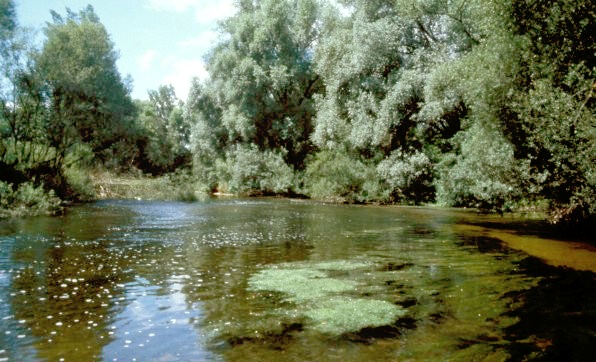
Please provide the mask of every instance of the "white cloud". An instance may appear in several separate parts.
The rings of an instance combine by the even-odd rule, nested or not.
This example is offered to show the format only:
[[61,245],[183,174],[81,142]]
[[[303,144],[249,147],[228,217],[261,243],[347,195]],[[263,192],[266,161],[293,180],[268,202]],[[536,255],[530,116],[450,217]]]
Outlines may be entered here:
[[148,4],[150,8],[159,11],[167,11],[182,12],[192,7],[196,7],[197,5],[201,3],[201,0],[148,0]]
[[216,42],[220,35],[215,31],[203,31],[198,36],[186,39],[178,42],[178,46],[183,47],[189,47],[194,48],[200,51],[206,52],[214,46]]
[[142,54],[137,60],[137,64],[141,72],[146,72],[145,76],[159,79],[160,85],[172,84],[179,99],[186,100],[193,77],[207,80],[208,76],[204,63],[201,58],[216,44],[221,35],[214,30],[217,21],[233,16],[236,11],[233,0],[144,0],[145,7],[157,12],[165,12],[190,15],[198,23],[197,32],[185,38],[171,39],[176,46],[169,50],[166,57],[166,50],[159,48],[160,52],[149,50]]
[[214,21],[222,20],[231,16],[237,11],[232,0],[209,0],[207,1],[200,1],[201,6],[195,7],[195,17],[199,23],[208,23]]
[[196,19],[199,23],[211,23],[232,16],[236,11],[233,0],[147,0],[148,7],[156,11],[168,11],[180,13],[190,11],[194,12]]
[[179,99],[186,101],[190,87],[192,79],[196,77],[202,79],[206,79],[208,75],[203,61],[192,59],[180,59],[169,57],[163,60],[164,68],[167,69],[161,83],[165,85],[170,84],[175,88],[176,94]]
[[141,71],[147,71],[152,68],[153,64],[154,64],[156,59],[159,55],[159,53],[155,50],[154,49],[150,49],[144,53],[137,59],[137,63]]

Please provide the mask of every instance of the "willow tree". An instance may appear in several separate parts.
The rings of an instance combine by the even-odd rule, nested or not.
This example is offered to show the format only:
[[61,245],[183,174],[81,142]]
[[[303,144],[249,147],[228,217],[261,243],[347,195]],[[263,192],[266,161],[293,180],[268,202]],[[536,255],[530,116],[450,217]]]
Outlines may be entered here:
[[[313,136],[314,143],[322,150],[321,159],[312,164],[324,169],[325,152],[343,152],[365,171],[350,178],[356,183],[342,187],[346,194],[354,194],[357,200],[384,199],[390,201],[427,201],[433,199],[431,161],[437,162],[436,152],[431,146],[449,149],[446,140],[460,130],[460,121],[467,111],[460,94],[442,94],[434,100],[429,93],[429,83],[433,82],[432,74],[445,64],[460,57],[481,41],[483,35],[481,23],[483,6],[475,1],[346,1],[340,2],[353,11],[349,16],[338,16],[327,36],[319,44],[315,58],[316,70],[322,77],[325,88],[324,95],[316,97],[317,113]],[[317,178],[317,170],[310,170],[312,187],[319,188],[318,184],[325,184],[327,177]],[[376,185],[370,182],[371,177],[379,181]]]
[[483,3],[484,16],[473,18],[480,36],[473,36],[477,41],[465,54],[442,65],[431,72],[425,91],[425,104],[421,113],[424,117],[445,114],[444,100],[459,99],[466,109],[465,117],[461,117],[461,131],[448,141],[451,150],[444,154],[438,166],[438,196],[448,204],[505,209],[510,205],[547,202],[551,209],[551,222],[573,224],[593,220],[596,202],[596,182],[594,178],[594,162],[596,155],[594,125],[594,104],[595,64],[594,60],[595,8],[593,2],[560,0],[542,1],[518,1],[496,0]]
[[[239,2],[237,14],[224,21],[221,27],[222,38],[209,57],[207,66],[210,76],[209,84],[204,86],[219,117],[213,121],[211,115],[194,115],[196,122],[217,122],[216,128],[225,131],[218,138],[217,145],[224,152],[229,151],[222,161],[227,164],[242,150],[276,154],[292,168],[304,167],[304,159],[311,149],[310,135],[312,128],[313,109],[312,96],[319,84],[312,68],[312,59],[319,32],[318,21],[319,3],[314,0],[301,1],[289,0],[278,1],[263,0]],[[200,134],[195,134],[194,138],[199,145],[197,158],[202,159],[201,152],[208,152]],[[206,127],[199,124],[194,127],[199,132]],[[189,98],[189,105],[202,101]],[[195,90],[190,96],[203,97]]]
[[137,101],[136,106],[138,113],[136,123],[138,129],[137,144],[139,151],[139,155],[135,163],[139,169],[156,175],[162,173],[175,171],[178,167],[188,166],[190,162],[189,142],[190,128],[183,114],[184,103],[178,99],[172,85],[162,85],[156,90],[149,90],[149,101]]
[[548,200],[551,210],[551,222],[574,225],[583,222],[590,229],[596,213],[596,140],[595,122],[596,58],[596,5],[590,1],[551,0],[530,2],[513,0],[510,13],[511,33],[523,40],[520,56],[520,70],[517,75],[518,86],[513,104],[509,107],[510,121],[506,125],[507,136],[515,140],[517,157],[524,159],[528,166],[527,187],[531,196]]
[[[79,146],[84,145],[103,161],[109,161],[124,154],[128,146],[122,140],[130,131],[134,108],[130,95],[130,88],[121,77],[116,66],[117,54],[106,30],[91,6],[77,13],[67,10],[66,18],[52,11],[53,22],[47,24],[45,31],[46,39],[37,60],[37,70],[46,83],[51,113],[48,128],[48,134],[51,146],[55,148],[57,156],[55,165],[58,169],[68,153],[72,152]],[[111,151],[118,147],[122,148],[115,152]]]

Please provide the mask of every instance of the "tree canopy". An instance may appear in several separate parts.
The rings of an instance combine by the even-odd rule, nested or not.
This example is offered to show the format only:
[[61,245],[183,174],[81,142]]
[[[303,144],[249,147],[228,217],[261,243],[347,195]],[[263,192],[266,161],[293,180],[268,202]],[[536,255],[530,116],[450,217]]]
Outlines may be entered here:
[[264,173],[255,155],[254,174],[243,178],[246,185],[230,187],[229,181],[253,165],[235,161],[239,149],[245,155],[255,152],[277,154],[295,174],[289,190],[315,197],[357,202],[433,202],[501,211],[517,207],[547,203],[551,206],[553,223],[591,218],[594,206],[594,129],[593,125],[594,53],[594,6],[588,2],[555,1],[532,2],[512,0],[470,1],[419,0],[415,1],[260,1],[239,2],[238,13],[223,23],[221,40],[208,59],[209,80],[203,83],[195,82],[187,103],[196,174],[214,189],[246,190],[268,183],[254,181],[286,174],[286,169],[274,165]]
[[148,101],[131,101],[129,82],[121,77],[116,67],[117,53],[106,29],[90,6],[79,12],[52,13],[53,21],[45,26],[46,39],[40,50],[29,46],[16,21],[13,1],[0,0],[0,49],[2,53],[1,166],[8,171],[2,181],[14,186],[28,180],[64,195],[56,178],[47,177],[47,166],[61,176],[69,166],[83,160],[120,170],[135,169],[155,175],[186,169],[206,190],[242,193],[299,195],[342,202],[429,203],[501,211],[549,206],[551,222],[570,225],[594,220],[596,139],[594,126],[595,52],[595,6],[591,1],[467,0],[253,0],[236,2],[237,13],[220,23],[219,39],[205,60],[209,79],[193,81],[187,100],[178,100],[172,86],[164,85],[150,92]]

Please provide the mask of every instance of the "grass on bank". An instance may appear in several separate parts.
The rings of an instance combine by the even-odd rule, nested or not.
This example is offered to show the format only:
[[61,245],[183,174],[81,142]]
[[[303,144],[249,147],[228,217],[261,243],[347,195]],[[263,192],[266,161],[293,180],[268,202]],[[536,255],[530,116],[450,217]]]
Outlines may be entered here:
[[117,175],[106,171],[96,171],[89,176],[97,199],[126,199],[149,200],[170,200],[190,202],[199,200],[207,196],[207,193],[202,185],[198,184],[189,173],[179,172],[156,177],[134,174],[121,174]]

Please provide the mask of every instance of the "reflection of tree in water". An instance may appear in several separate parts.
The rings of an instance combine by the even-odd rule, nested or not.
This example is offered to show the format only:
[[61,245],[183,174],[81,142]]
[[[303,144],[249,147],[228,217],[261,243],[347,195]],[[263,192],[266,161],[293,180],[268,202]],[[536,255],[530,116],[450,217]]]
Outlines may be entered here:
[[[504,346],[511,361],[529,360],[546,361],[592,361],[596,353],[596,337],[593,330],[596,325],[596,274],[589,271],[579,271],[569,268],[549,266],[536,257],[525,257],[516,263],[517,267],[509,274],[513,277],[537,278],[535,285],[526,289],[509,291],[502,296],[508,301],[509,310],[502,315],[518,321],[504,329],[503,340],[508,342],[504,345],[499,341],[485,341],[496,348]],[[473,236],[463,238],[459,244],[464,247],[472,247],[482,253],[514,253],[501,240],[490,237]],[[465,340],[462,347],[470,344]]]
[[130,263],[128,259],[109,251],[109,241],[101,239],[109,225],[109,219],[95,219],[101,226],[86,228],[75,218],[66,218],[55,220],[47,224],[41,223],[28,225],[35,231],[25,236],[18,238],[14,245],[12,261],[26,265],[13,275],[12,288],[16,292],[10,301],[15,320],[23,321],[30,330],[30,334],[35,338],[34,345],[37,351],[37,357],[46,360],[54,360],[63,357],[68,360],[90,361],[100,359],[102,349],[110,340],[109,325],[112,319],[123,306],[118,303],[123,293],[123,284],[130,279],[124,272]]
[[[43,271],[38,275],[34,269],[29,268],[13,279],[14,289],[26,291],[26,294],[17,294],[12,302],[15,317],[25,321],[31,328],[31,333],[38,338],[36,345],[40,358],[68,357],[78,360],[93,360],[99,358],[102,347],[109,341],[108,326],[111,317],[115,312],[113,303],[124,291],[116,285],[122,283],[124,277],[115,271],[104,272],[104,263],[110,263],[109,254],[104,250],[82,248],[70,246],[67,252],[50,245],[47,250]],[[84,261],[77,256],[88,254]],[[120,266],[113,270],[124,270]],[[21,260],[29,262],[34,260]]]
[[211,347],[220,352],[220,348],[234,338],[238,328],[250,327],[250,323],[246,323],[247,319],[258,319],[264,308],[268,307],[269,303],[260,303],[254,293],[247,293],[247,280],[260,266],[283,261],[293,261],[304,260],[310,253],[312,246],[304,240],[309,240],[307,233],[310,228],[305,210],[276,202],[265,205],[243,205],[239,208],[219,205],[207,208],[204,215],[207,221],[201,227],[200,234],[186,240],[182,248],[186,270],[191,278],[184,280],[183,292],[190,309],[195,304],[199,303],[205,318],[195,324],[199,335],[205,335],[210,339]]

